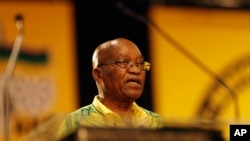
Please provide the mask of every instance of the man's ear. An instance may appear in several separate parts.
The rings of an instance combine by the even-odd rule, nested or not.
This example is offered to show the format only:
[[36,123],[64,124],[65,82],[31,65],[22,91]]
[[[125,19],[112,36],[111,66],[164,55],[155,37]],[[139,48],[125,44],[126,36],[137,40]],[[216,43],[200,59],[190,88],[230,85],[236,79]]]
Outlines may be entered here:
[[99,82],[102,78],[102,70],[100,68],[96,68],[92,70],[92,75],[95,81]]

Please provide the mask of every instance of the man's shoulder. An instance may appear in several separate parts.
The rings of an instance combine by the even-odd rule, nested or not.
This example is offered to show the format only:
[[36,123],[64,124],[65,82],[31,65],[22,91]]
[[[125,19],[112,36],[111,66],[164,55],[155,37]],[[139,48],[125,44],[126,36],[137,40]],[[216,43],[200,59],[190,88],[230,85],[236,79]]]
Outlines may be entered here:
[[89,105],[87,105],[78,109],[75,111],[69,114],[70,116],[74,115],[75,116],[87,116],[92,114],[93,113],[97,113],[97,111],[93,105],[91,104]]
[[60,128],[58,132],[58,138],[60,138],[73,132],[80,126],[80,122],[84,119],[88,119],[97,112],[95,108],[92,104],[85,106],[78,109],[68,114],[62,123],[61,122]]
[[146,109],[142,107],[138,107],[142,110],[149,116],[157,118],[160,118],[160,115],[150,110]]
[[162,117],[158,114],[157,113],[142,107],[138,106],[138,107],[140,110],[140,111],[144,113],[143,115],[147,117],[144,119],[148,119],[148,123],[150,123],[147,125],[150,125],[149,128],[162,128],[164,125],[164,121]]

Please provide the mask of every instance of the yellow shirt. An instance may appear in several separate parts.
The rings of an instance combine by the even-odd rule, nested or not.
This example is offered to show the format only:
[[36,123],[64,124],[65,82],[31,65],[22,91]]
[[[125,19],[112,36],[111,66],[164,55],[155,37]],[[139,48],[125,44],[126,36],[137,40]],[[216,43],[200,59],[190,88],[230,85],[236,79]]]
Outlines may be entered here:
[[115,113],[110,110],[100,102],[97,98],[97,96],[95,96],[93,101],[92,104],[83,107],[75,111],[68,115],[64,121],[62,123],[59,129],[58,136],[58,138],[61,138],[70,134],[75,131],[78,127],[82,126],[87,127],[100,127],[121,128],[127,128],[125,127],[134,128],[140,128],[155,129],[163,127],[163,121],[161,117],[157,114],[151,111],[145,109],[139,106],[134,102],[133,104],[133,108],[134,112],[132,118],[132,120],[130,126],[126,125],[124,121],[119,115]]

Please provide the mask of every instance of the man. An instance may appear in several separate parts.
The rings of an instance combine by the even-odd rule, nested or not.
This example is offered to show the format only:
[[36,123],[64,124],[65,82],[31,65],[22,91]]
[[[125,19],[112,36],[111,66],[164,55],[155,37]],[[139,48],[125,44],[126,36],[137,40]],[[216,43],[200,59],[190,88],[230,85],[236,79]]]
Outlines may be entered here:
[[93,54],[92,61],[93,68],[92,75],[96,83],[98,91],[98,95],[95,96],[92,104],[83,107],[68,115],[65,121],[63,122],[59,132],[59,136],[64,136],[76,130],[79,126],[123,128],[141,128],[154,129],[163,127],[163,121],[159,115],[151,111],[145,109],[137,105],[135,102],[143,93],[144,85],[146,74],[150,67],[150,63],[144,61],[144,59],[138,47],[130,40],[123,38],[119,38],[102,43],[97,47]]

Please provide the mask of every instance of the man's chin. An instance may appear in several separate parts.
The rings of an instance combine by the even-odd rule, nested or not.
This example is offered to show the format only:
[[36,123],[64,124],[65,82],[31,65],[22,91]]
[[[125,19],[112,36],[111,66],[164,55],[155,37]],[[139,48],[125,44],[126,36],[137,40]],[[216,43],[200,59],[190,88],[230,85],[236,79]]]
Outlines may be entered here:
[[141,97],[142,94],[137,92],[138,93],[130,93],[129,96],[130,98],[135,100]]

